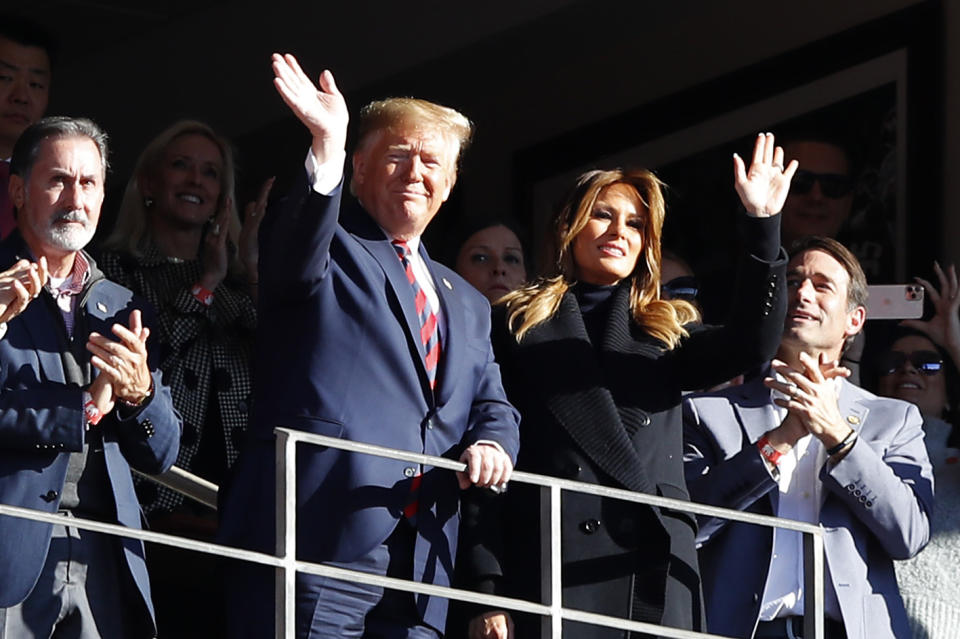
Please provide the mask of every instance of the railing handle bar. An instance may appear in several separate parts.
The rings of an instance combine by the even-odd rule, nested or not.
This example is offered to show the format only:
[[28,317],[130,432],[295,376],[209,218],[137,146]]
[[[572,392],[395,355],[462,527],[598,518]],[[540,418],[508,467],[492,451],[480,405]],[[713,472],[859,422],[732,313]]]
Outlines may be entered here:
[[276,445],[276,554],[283,562],[275,571],[275,639],[293,639],[295,624],[296,532],[295,517],[296,495],[296,438],[290,436],[289,431],[278,429]]

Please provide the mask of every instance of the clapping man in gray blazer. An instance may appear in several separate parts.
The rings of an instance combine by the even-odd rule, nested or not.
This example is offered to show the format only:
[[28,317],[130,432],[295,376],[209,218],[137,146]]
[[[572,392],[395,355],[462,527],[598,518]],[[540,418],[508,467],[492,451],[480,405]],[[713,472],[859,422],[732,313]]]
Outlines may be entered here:
[[[923,442],[920,413],[912,404],[876,396],[846,381],[838,363],[845,344],[860,331],[866,318],[866,281],[854,254],[832,239],[811,236],[795,243],[787,272],[788,310],[782,341],[768,377],[716,393],[692,396],[684,402],[685,473],[693,501],[820,524],[824,527],[826,637],[882,639],[909,636],[907,620],[895,580],[892,560],[912,557],[927,544],[933,496],[932,472]],[[801,533],[711,518],[701,518],[698,539],[709,632],[736,637],[802,637],[804,601]]]

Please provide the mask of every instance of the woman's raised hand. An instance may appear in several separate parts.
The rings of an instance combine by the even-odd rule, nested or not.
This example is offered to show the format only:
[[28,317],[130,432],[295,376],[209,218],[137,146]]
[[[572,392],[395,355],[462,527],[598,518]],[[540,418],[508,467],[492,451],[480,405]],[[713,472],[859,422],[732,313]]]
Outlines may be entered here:
[[735,179],[735,188],[748,214],[754,217],[767,217],[779,214],[783,206],[789,190],[790,182],[799,164],[795,159],[784,169],[784,152],[782,147],[775,146],[773,133],[760,133],[756,140],[751,164],[748,171],[738,154],[733,155]]

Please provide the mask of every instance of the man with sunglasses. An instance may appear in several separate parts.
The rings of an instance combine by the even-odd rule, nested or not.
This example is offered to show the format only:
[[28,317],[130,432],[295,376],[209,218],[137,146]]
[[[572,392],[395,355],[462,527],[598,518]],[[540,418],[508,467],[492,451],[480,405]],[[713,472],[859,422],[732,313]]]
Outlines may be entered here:
[[[928,543],[933,495],[932,471],[923,441],[922,420],[916,406],[902,401],[874,396],[843,379],[845,372],[837,363],[846,344],[860,331],[866,318],[866,279],[853,253],[831,238],[809,237],[794,245],[787,271],[788,311],[780,347],[767,378],[715,393],[693,396],[684,402],[685,471],[693,501],[823,525],[826,572],[824,600],[826,638],[863,637],[890,639],[909,636],[908,621],[896,583],[892,560],[912,557]],[[703,516],[698,537],[708,632],[735,637],[803,637],[806,625],[801,534]]]
[[854,180],[850,158],[844,147],[831,141],[816,139],[796,139],[784,145],[785,159],[796,159],[802,168],[797,171],[784,207],[781,233],[784,246],[790,246],[798,239],[812,235],[836,238],[849,217],[852,209]]

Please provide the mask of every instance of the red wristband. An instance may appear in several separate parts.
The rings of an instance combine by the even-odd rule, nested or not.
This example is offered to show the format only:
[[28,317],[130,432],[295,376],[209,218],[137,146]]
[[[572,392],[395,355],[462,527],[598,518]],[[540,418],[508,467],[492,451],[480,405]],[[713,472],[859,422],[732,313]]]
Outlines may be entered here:
[[91,398],[84,405],[84,411],[87,419],[87,423],[91,425],[97,425],[103,416]]
[[213,292],[203,287],[200,283],[196,283],[191,289],[191,293],[198,301],[206,306],[210,306],[213,304],[214,294]]
[[761,455],[769,462],[773,465],[776,466],[782,454],[781,452],[777,451],[769,441],[766,434],[757,441],[756,445]]

